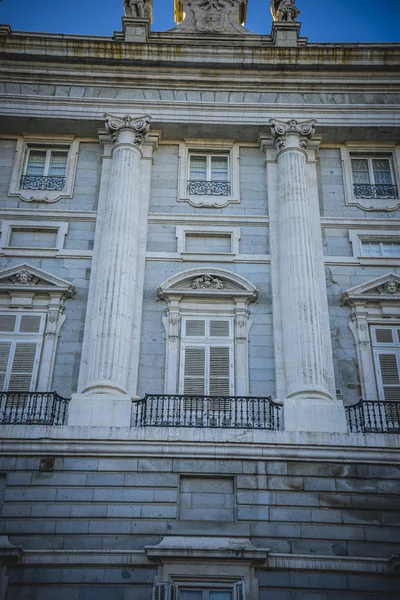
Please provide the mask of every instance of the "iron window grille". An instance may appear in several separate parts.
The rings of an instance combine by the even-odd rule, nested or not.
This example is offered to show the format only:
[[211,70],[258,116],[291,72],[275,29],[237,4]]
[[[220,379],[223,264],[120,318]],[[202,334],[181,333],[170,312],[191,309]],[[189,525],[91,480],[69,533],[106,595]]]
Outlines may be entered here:
[[358,156],[351,159],[354,195],[358,199],[398,199],[398,188],[395,181],[391,159],[387,157],[376,157]]
[[37,148],[29,148],[27,157],[20,183],[22,189],[34,190],[57,191],[61,191],[65,188],[68,150],[59,148],[55,149]]

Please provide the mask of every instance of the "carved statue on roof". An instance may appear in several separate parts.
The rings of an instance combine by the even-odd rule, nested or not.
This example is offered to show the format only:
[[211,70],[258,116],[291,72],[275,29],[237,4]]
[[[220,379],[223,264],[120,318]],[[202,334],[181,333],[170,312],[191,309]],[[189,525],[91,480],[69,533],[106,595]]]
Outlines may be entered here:
[[234,34],[238,33],[243,34],[250,34],[243,26],[246,20],[247,12],[248,0],[175,0],[175,19],[179,25],[173,30],[176,31],[214,33]]
[[152,0],[124,0],[125,13],[127,17],[138,18],[145,18],[152,19]]
[[295,5],[296,0],[271,0],[271,5],[270,5],[272,16],[275,21],[291,22],[296,20],[300,13],[300,11]]

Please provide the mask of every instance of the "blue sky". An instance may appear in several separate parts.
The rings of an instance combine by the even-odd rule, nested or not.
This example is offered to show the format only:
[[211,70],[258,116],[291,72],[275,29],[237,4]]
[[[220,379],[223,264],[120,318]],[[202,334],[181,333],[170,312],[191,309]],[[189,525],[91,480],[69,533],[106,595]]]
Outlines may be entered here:
[[[299,19],[303,22],[301,33],[314,42],[389,42],[400,41],[400,0],[333,0],[297,0],[297,6],[302,11]],[[114,30],[121,30],[121,17],[123,13],[123,0],[1,0],[0,5],[0,23],[9,24],[13,30],[112,36]],[[272,20],[269,9],[269,0],[249,0],[248,29],[261,34],[270,33]],[[173,15],[173,0],[154,0],[154,31],[164,31],[174,26]],[[384,7],[378,12],[379,6]]]

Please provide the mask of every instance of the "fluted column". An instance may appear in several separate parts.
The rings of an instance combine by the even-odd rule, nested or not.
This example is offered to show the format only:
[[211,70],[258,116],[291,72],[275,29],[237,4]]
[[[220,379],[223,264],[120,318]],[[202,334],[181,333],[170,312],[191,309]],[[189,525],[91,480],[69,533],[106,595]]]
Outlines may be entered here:
[[134,119],[128,116],[121,118],[105,114],[107,131],[111,134],[113,142],[112,160],[105,213],[100,234],[97,238],[94,253],[97,257],[90,298],[92,303],[90,321],[85,332],[86,364],[86,376],[80,391],[86,393],[126,394],[128,390],[128,382],[136,290],[140,203],[140,177],[141,147],[149,131],[150,116]]
[[322,309],[317,266],[317,260],[323,260],[322,256],[317,259],[312,226],[311,206],[306,179],[306,167],[307,157],[305,149],[314,132],[315,121],[299,123],[295,121],[282,122],[271,119],[271,128],[277,149],[279,192],[279,244],[280,290],[284,352],[287,387],[287,397],[329,398],[323,331]]

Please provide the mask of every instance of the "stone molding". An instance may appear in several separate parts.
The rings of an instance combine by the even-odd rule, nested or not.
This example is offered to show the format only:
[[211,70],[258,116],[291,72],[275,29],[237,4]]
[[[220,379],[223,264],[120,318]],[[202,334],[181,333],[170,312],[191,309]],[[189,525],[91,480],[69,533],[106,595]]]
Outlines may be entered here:
[[193,560],[215,559],[226,560],[238,559],[242,562],[248,561],[252,563],[264,563],[268,557],[269,549],[255,547],[248,538],[215,537],[187,536],[165,536],[161,542],[155,546],[144,546],[146,556],[152,560],[164,562],[166,560],[191,558]]

